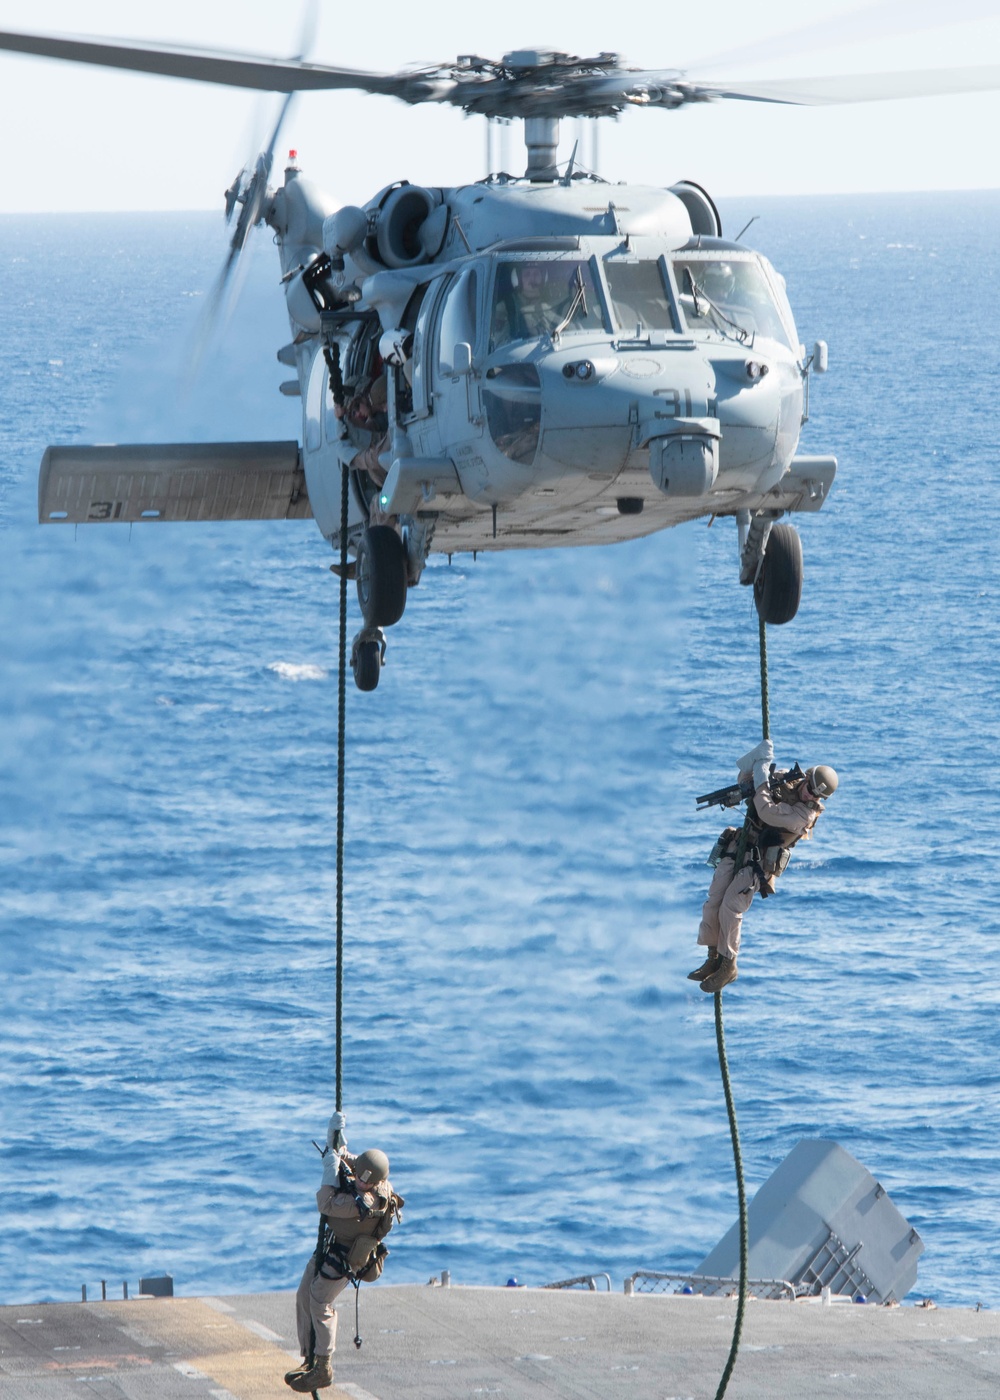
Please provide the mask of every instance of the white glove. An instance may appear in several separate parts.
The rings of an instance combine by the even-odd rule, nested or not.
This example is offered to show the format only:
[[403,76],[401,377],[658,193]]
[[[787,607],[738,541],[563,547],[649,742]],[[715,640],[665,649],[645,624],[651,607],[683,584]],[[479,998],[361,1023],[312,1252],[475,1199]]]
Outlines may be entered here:
[[344,1146],[342,1134],[346,1124],[346,1117],[342,1112],[336,1111],[331,1115],[328,1125],[326,1137],[327,1147],[332,1148]]
[[339,1151],[330,1147],[323,1157],[322,1185],[337,1188],[340,1182],[340,1168],[342,1159]]
[[762,761],[758,761],[753,768],[753,780],[755,793],[767,781],[770,769],[770,765]]
[[773,746],[770,738],[762,741],[737,761],[738,770],[742,772],[754,770],[756,779],[756,764],[763,763],[766,768],[774,760]]

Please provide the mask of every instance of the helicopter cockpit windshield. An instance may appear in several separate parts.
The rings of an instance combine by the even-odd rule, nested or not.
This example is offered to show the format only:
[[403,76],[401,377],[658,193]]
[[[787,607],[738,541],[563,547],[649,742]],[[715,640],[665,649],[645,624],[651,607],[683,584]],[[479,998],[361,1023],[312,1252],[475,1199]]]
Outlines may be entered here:
[[582,260],[519,260],[500,263],[497,269],[492,313],[490,347],[496,349],[509,343],[583,330],[604,331],[604,318],[602,306],[589,264]]
[[757,335],[777,341],[789,349],[793,348],[793,327],[786,325],[779,300],[767,277],[760,260],[752,258],[690,256],[673,262],[680,297],[681,310],[689,328],[693,332],[708,331],[749,345]]
[[609,258],[604,260],[604,272],[608,283],[615,320],[623,333],[641,338],[654,330],[677,331],[676,317],[668,299],[661,262],[657,259],[645,259],[630,262]]

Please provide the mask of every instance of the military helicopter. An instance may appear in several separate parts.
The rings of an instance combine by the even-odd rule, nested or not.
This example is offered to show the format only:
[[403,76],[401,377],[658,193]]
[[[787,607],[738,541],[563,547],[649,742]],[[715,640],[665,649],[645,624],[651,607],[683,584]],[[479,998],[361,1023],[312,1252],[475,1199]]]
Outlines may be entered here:
[[[444,553],[617,543],[702,517],[732,516],[738,526],[739,572],[765,622],[782,625],[796,616],[802,589],[802,545],[783,515],[822,508],[837,470],[835,457],[797,455],[801,425],[807,420],[810,375],[827,368],[827,346],[801,346],[782,278],[766,258],[741,242],[726,240],[714,200],[691,180],[665,188],[612,185],[576,163],[557,165],[560,120],[611,117],[633,106],[668,109],[722,99],[802,104],[997,88],[997,69],[716,85],[692,82],[679,71],[630,68],[613,52],[583,58],[541,49],[511,51],[497,61],[469,54],[441,66],[384,74],[240,54],[4,32],[0,49],[289,95],[267,148],[226,191],[226,215],[236,223],[214,300],[220,297],[255,225],[273,229],[292,336],[276,355],[294,374],[280,389],[302,402],[302,441],[49,448],[42,459],[38,513],[42,523],[314,518],[356,584],[364,625],[352,641],[351,666],[359,689],[376,688],[386,656],[385,629],[396,624],[432,550]],[[339,207],[304,175],[292,151],[279,186],[270,183],[279,130],[292,93],[349,88],[414,103],[440,103],[493,119],[523,119],[527,161],[523,176],[500,172],[453,188],[424,188],[400,179],[360,206]]]

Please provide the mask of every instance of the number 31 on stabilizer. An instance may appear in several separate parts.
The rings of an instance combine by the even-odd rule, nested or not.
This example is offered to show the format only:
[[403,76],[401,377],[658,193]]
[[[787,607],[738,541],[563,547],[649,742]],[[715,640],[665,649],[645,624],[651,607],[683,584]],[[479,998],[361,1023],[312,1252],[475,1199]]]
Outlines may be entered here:
[[384,629],[398,622],[429,553],[600,544],[631,539],[702,517],[732,516],[739,526],[739,574],[766,622],[783,623],[795,616],[802,587],[802,551],[795,529],[775,522],[785,513],[822,508],[836,471],[834,457],[796,455],[811,371],[826,369],[826,346],[801,347],[781,276],[752,248],[725,240],[713,200],[691,181],[664,188],[612,185],[575,163],[555,164],[561,116],[609,117],[632,105],[666,108],[724,98],[787,103],[839,102],[1000,87],[997,69],[707,86],[674,71],[630,69],[613,53],[583,60],[554,52],[514,51],[498,62],[470,56],[433,69],[380,74],[240,55],[2,33],[0,49],[281,93],[350,88],[419,103],[446,103],[489,118],[523,118],[528,163],[522,177],[497,172],[474,184],[428,189],[400,180],[360,207],[338,208],[301,173],[292,152],[279,185],[269,184],[277,136],[227,192],[227,214],[238,216],[217,300],[252,228],[263,221],[275,232],[292,336],[277,358],[294,373],[281,390],[302,399],[302,442],[50,448],[43,459],[39,490],[43,522],[315,518],[324,536],[340,551],[342,472],[349,473],[348,546],[365,626],[352,642],[352,667],[360,689],[375,689],[385,657]]

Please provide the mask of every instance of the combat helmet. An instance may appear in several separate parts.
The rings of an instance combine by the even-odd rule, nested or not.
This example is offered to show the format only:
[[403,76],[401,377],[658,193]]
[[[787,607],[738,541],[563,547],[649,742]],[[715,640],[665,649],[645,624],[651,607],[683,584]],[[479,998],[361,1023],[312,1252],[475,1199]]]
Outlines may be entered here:
[[837,774],[833,768],[828,765],[818,765],[807,770],[806,777],[810,791],[818,798],[828,798],[837,789],[839,781]]
[[387,1156],[381,1151],[377,1149],[371,1149],[363,1152],[355,1159],[353,1168],[355,1177],[358,1182],[370,1188],[377,1186],[387,1179],[389,1174],[389,1162]]

